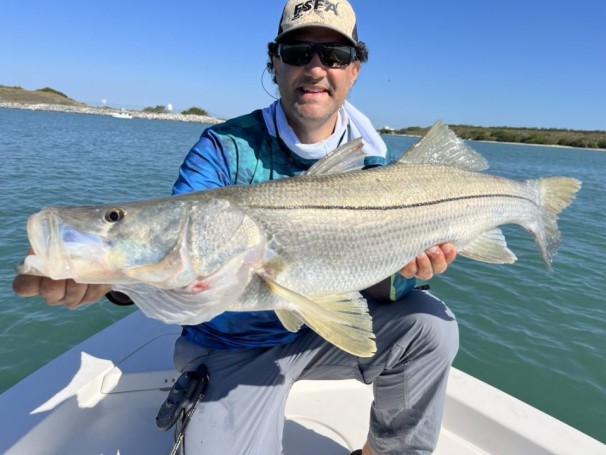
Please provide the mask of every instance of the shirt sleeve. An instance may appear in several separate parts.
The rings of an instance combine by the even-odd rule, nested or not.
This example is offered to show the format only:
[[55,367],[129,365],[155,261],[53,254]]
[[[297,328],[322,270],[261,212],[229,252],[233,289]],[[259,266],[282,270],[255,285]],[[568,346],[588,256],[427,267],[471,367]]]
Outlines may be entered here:
[[218,136],[210,128],[205,130],[198,142],[196,143],[187,155],[180,168],[178,177],[173,187],[173,195],[195,191],[226,186],[231,184],[231,177],[226,152],[226,148]]
[[407,293],[413,289],[416,283],[416,278],[408,279],[404,277],[399,273],[395,273],[397,274],[392,275],[390,281],[391,282],[389,299],[392,301],[396,301],[404,297]]

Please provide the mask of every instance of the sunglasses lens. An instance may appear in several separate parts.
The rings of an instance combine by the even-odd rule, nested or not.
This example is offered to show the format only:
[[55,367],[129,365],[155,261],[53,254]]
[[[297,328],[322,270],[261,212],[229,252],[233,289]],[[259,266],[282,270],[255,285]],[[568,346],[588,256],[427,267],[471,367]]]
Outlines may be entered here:
[[353,60],[353,48],[345,45],[323,45],[320,54],[320,59],[325,66],[332,67],[343,67],[349,65]]
[[279,54],[283,62],[290,65],[298,66],[302,66],[307,64],[311,61],[313,54],[313,50],[310,44],[286,44],[280,45]]
[[296,44],[280,44],[278,52],[280,57],[284,63],[295,66],[301,66],[306,65],[312,60],[314,52],[318,53],[322,64],[328,67],[335,68],[344,67],[350,64],[355,58],[355,51],[353,47],[345,45],[333,44],[321,44],[300,43]]

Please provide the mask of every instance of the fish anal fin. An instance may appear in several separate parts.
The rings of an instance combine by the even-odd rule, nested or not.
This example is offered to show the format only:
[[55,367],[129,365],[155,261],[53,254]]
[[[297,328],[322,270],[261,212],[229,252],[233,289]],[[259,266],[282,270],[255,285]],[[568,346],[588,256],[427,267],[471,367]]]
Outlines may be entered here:
[[[368,310],[366,300],[358,293],[342,296],[330,296],[311,299],[287,288],[276,282],[272,276],[266,273],[259,273],[260,277],[270,292],[287,301],[286,309],[279,309],[278,316],[288,329],[294,328],[296,320],[301,321],[329,342],[350,354],[361,357],[370,357],[377,351],[372,326],[372,320]],[[284,319],[281,318],[288,312],[294,313]]]
[[507,246],[506,241],[501,229],[496,228],[485,232],[471,242],[458,250],[458,254],[479,261],[496,264],[509,264],[513,263],[518,259],[515,255]]
[[488,164],[485,158],[477,152],[468,146],[447,126],[441,120],[434,124],[423,138],[422,138],[397,160],[397,164],[431,164],[448,165],[464,169],[475,171],[481,171],[488,168]]

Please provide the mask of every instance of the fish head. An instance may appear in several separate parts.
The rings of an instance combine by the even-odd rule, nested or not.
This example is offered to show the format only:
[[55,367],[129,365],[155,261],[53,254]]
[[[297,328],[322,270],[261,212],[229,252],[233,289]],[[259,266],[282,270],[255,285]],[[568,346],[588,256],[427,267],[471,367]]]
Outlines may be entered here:
[[71,279],[83,283],[104,283],[113,284],[146,281],[152,283],[162,283],[183,272],[184,266],[180,257],[180,246],[187,217],[187,210],[178,202],[166,198],[148,202],[140,202],[90,207],[48,207],[30,217],[27,224],[28,235],[34,254],[29,256],[18,269],[19,273],[46,276],[56,279]]

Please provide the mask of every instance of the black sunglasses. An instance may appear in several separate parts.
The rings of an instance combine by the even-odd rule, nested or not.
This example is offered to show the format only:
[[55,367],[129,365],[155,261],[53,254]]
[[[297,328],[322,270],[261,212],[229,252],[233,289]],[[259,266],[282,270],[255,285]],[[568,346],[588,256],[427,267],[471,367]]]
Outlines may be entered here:
[[341,44],[313,43],[297,43],[293,44],[279,44],[277,54],[284,63],[295,66],[303,66],[309,64],[313,57],[314,53],[318,55],[322,64],[327,67],[332,68],[342,68],[347,66],[356,59],[356,52],[355,47]]

